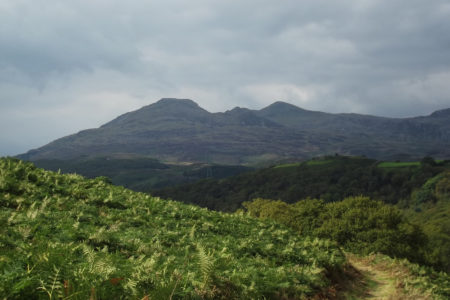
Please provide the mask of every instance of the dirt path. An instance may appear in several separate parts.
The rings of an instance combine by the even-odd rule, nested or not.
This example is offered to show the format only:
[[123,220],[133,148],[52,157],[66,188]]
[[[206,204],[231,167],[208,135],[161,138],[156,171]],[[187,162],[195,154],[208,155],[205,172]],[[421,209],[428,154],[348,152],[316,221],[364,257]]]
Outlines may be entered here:
[[347,253],[347,258],[350,264],[347,274],[349,278],[344,279],[340,285],[340,290],[337,292],[336,299],[346,299],[397,300],[410,299],[419,300],[432,299],[414,291],[406,292],[403,288],[403,284],[398,270],[391,270],[388,266],[374,263],[370,257],[358,257]]
[[376,268],[369,263],[361,259],[352,258],[354,259],[349,259],[350,262],[356,270],[362,274],[361,279],[365,281],[366,289],[363,294],[361,299],[399,299],[400,294],[398,288],[396,286],[395,280],[389,272]]

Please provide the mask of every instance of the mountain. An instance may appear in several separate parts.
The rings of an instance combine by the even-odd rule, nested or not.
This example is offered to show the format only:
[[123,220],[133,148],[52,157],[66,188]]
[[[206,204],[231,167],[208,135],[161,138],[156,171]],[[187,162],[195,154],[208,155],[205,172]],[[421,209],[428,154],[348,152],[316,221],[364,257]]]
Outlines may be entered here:
[[64,160],[85,157],[111,156],[116,157],[149,157],[170,162],[202,162],[226,164],[245,164],[271,160],[308,158],[325,154],[363,155],[375,158],[388,159],[399,159],[420,158],[428,155],[440,158],[450,157],[450,109],[435,112],[429,116],[410,118],[388,118],[356,114],[334,114],[305,110],[284,102],[277,102],[261,110],[252,110],[238,107],[222,113],[210,113],[191,100],[164,98],[157,102],[135,111],[124,114],[99,128],[86,130],[54,141],[38,149],[32,150],[18,157],[33,161],[45,159],[59,159]]
[[339,133],[351,136],[364,134],[371,135],[376,135],[387,138],[391,138],[403,136],[403,140],[414,140],[414,138],[426,138],[443,142],[450,142],[450,109],[437,111],[426,117],[402,118],[390,118],[380,117],[350,113],[338,114],[330,114],[321,112],[307,111],[286,103],[280,102],[276,102],[270,106],[257,112],[262,116],[283,125],[300,129],[306,129],[317,132],[324,131]]

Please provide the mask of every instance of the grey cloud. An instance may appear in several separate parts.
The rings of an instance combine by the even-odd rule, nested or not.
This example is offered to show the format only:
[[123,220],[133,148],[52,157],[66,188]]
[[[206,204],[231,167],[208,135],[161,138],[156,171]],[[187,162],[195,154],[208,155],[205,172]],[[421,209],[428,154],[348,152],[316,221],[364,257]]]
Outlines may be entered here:
[[[232,0],[100,1],[4,0],[0,3],[0,116],[11,127],[33,129],[20,131],[23,137],[43,144],[68,132],[74,132],[92,126],[97,126],[125,110],[135,109],[166,96],[191,98],[210,111],[226,110],[235,106],[259,108],[276,100],[288,101],[305,108],[333,112],[355,112],[391,116],[423,115],[450,105],[450,91],[446,87],[450,72],[450,5],[444,0],[396,0],[392,1],[360,0],[327,1],[323,0],[287,1],[257,0],[242,1]],[[39,119],[60,124],[59,131],[52,126],[39,125]],[[2,130],[0,139],[13,143],[13,136]],[[26,144],[17,142],[17,152],[28,150]],[[102,114],[92,111],[92,107],[103,110]],[[18,112],[34,116],[31,120]]]

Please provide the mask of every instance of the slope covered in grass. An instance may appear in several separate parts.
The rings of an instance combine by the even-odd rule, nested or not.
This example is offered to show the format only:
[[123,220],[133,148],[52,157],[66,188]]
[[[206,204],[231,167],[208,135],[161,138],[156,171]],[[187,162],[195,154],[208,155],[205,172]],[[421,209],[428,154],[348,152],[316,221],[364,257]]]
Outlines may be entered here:
[[346,260],[341,251],[331,242],[316,239],[302,238],[287,228],[267,220],[263,221],[237,214],[226,214],[152,197],[108,184],[101,178],[88,180],[78,175],[63,175],[36,168],[30,163],[9,159],[0,159],[0,298],[15,299],[52,299],[59,298],[82,299],[117,299],[121,298],[142,299],[220,299],[267,298],[271,299],[308,297],[324,290],[328,285],[327,275],[337,272]]

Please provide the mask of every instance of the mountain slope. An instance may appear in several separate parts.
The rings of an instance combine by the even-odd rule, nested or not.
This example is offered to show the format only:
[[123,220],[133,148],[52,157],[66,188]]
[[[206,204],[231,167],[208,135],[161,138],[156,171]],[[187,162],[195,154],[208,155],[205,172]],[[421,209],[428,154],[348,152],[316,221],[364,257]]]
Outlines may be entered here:
[[90,129],[57,140],[40,148],[19,156],[21,158],[34,161],[42,159],[72,159],[84,156],[118,156],[122,155],[148,157],[173,162],[209,162],[225,164],[240,164],[294,158],[307,158],[319,155],[336,153],[352,155],[364,155],[375,158],[392,159],[418,158],[428,155],[440,158],[450,157],[450,115],[449,110],[438,111],[427,117],[396,119],[354,114],[336,114],[308,111],[283,102],[277,102],[261,110],[253,110],[238,108],[222,113],[209,113],[191,100],[183,99],[162,99],[155,103],[144,107],[136,111],[127,113],[96,129]]
[[304,110],[283,102],[277,102],[259,111],[258,114],[285,126],[308,131],[316,135],[330,134],[334,136],[345,136],[345,143],[334,141],[335,147],[340,146],[342,150],[335,152],[357,155],[364,155],[376,158],[395,158],[396,153],[401,160],[403,154],[408,154],[417,157],[418,153],[439,156],[443,153],[446,158],[450,152],[444,149],[444,145],[450,145],[450,109],[438,111],[426,117],[402,118],[388,118],[356,114],[330,114]]

